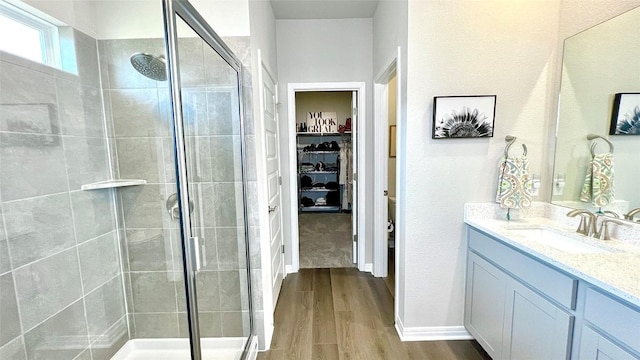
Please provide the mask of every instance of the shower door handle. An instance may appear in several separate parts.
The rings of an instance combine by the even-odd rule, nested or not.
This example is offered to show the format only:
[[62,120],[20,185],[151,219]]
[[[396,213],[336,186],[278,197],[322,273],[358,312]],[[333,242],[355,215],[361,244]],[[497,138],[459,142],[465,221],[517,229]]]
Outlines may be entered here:
[[192,268],[192,271],[196,272],[200,271],[202,265],[201,263],[199,238],[197,237],[191,237],[189,238],[190,246],[190,252]]

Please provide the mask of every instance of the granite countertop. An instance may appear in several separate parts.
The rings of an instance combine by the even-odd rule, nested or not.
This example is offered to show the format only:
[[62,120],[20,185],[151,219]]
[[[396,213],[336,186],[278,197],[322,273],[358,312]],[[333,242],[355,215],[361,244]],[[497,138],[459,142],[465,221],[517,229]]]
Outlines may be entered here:
[[[632,243],[615,240],[605,241],[586,237],[575,232],[575,228],[541,217],[526,218],[511,221],[481,218],[472,218],[466,217],[465,223],[479,230],[495,237],[500,241],[592,284],[640,308],[640,247]],[[518,230],[527,228],[545,228],[582,241],[587,244],[608,250],[607,252],[595,253],[569,253],[538,242]]]

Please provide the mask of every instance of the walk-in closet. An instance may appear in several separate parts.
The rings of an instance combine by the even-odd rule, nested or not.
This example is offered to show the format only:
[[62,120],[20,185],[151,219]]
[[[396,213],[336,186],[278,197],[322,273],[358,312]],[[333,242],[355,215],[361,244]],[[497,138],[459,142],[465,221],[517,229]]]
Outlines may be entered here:
[[355,159],[353,148],[355,124],[353,113],[354,93],[350,91],[307,91],[295,93],[296,120],[297,181],[298,215],[300,268],[353,267],[353,222],[354,196],[353,179]]

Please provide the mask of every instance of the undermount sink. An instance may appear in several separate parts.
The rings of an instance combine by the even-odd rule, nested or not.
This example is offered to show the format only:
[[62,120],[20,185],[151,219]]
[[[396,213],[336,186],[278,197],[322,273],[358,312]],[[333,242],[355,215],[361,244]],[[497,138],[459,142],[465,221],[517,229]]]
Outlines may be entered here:
[[544,245],[552,247],[565,252],[574,254],[587,253],[606,253],[616,251],[603,246],[602,247],[589,244],[579,239],[576,239],[548,229],[540,228],[521,229],[511,229],[526,237],[530,240],[535,241]]

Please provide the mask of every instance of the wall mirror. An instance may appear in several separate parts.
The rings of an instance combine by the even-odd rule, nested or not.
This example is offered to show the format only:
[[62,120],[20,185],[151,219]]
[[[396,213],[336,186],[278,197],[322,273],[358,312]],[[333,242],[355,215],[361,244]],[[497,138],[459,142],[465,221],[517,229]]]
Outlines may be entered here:
[[[640,93],[640,6],[566,39],[564,43],[563,63],[560,94],[553,185],[552,203],[573,208],[584,208],[593,211],[605,211],[613,217],[613,211],[622,218],[632,210],[640,207],[640,135],[609,135],[615,93]],[[602,139],[588,140],[587,134],[600,135],[608,139],[613,145],[615,200],[606,206],[600,207],[580,200],[580,195],[592,157],[591,145],[596,142],[595,153],[609,152],[609,144]],[[636,214],[635,221],[640,220],[640,214]]]

